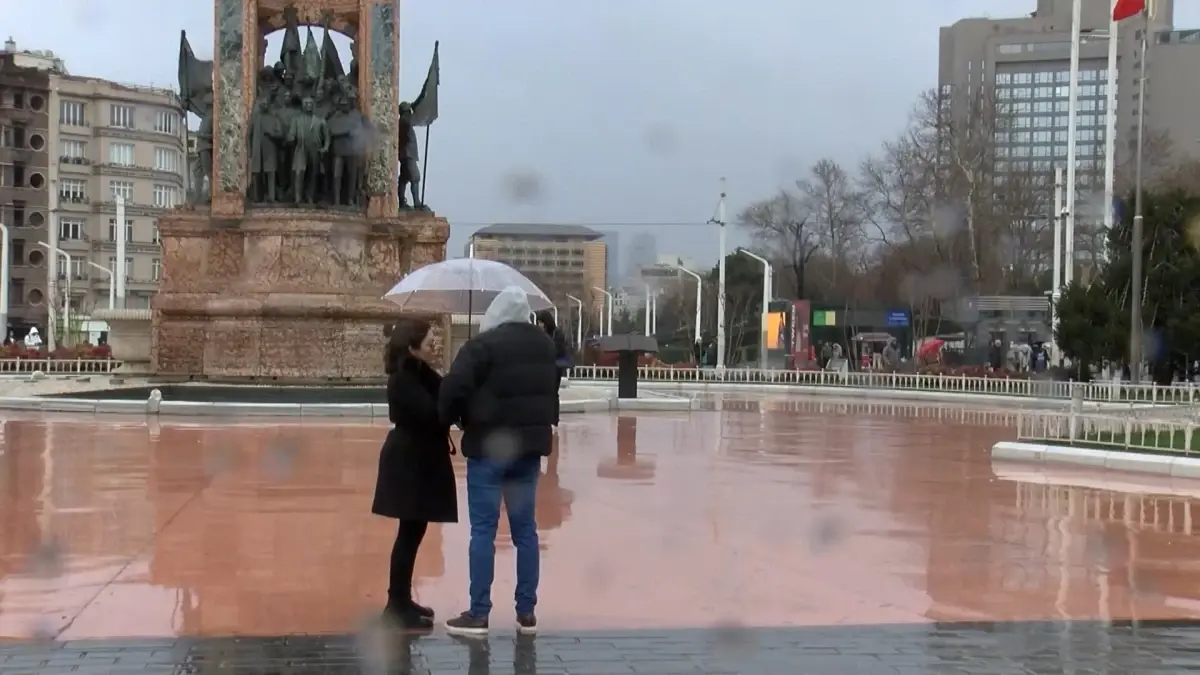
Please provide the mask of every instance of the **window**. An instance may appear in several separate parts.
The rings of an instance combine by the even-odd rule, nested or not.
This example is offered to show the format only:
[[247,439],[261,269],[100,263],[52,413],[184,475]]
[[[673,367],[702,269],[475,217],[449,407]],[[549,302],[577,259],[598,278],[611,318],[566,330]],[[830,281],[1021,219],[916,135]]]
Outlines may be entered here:
[[156,258],[152,260],[152,266],[151,279],[154,281],[159,281],[161,277],[161,260]]
[[60,101],[60,123],[64,125],[81,127],[86,125],[86,105],[82,102],[67,100]]
[[84,234],[86,226],[84,220],[70,219],[60,219],[59,228],[59,241],[80,240],[84,239]]
[[57,260],[57,275],[59,279],[66,279],[69,273],[72,278],[81,280],[84,276],[84,267],[85,261],[77,258],[73,258],[68,267],[67,260],[60,256],[56,256]]
[[109,162],[114,165],[123,166],[134,166],[134,145],[130,143],[119,143],[115,142],[110,144],[109,149]]
[[168,185],[156,184],[153,187],[153,194],[154,206],[160,208],[173,208],[176,204],[176,187]]
[[178,135],[179,115],[172,111],[161,110],[156,112],[154,127],[154,131],[161,133],[173,135]]
[[[129,257],[125,257],[125,278],[128,282],[132,277],[133,267],[133,258]],[[116,263],[117,259],[115,256],[109,257],[109,268],[115,276],[118,272]]]
[[[108,234],[108,240],[111,242],[116,242],[118,233],[116,224],[117,222],[115,218],[109,219]],[[125,234],[126,242],[128,243],[133,241],[133,219],[126,219],[125,223]]]
[[87,185],[84,180],[74,179],[59,179],[60,197],[61,200],[73,203],[81,203],[87,201]]
[[60,144],[60,157],[70,160],[82,159],[86,157],[86,142],[78,140],[63,140]]
[[123,198],[126,203],[132,203],[133,199],[133,182],[129,181],[113,180],[110,183],[110,193],[114,201],[119,197]]
[[134,129],[134,110],[132,106],[113,104],[110,107],[110,126],[129,129]]
[[155,225],[152,226],[152,243],[157,244],[161,244],[161,238],[159,229],[156,223]]
[[154,167],[156,170],[165,171],[173,173],[180,173],[181,169],[179,152],[173,148],[155,147],[155,162]]

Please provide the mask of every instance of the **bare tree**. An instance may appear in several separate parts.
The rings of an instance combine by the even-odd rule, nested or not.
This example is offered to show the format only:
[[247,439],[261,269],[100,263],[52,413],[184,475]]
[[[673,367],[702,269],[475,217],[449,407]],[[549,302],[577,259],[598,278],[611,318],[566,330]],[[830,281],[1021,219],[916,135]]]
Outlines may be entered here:
[[811,167],[809,175],[797,182],[801,204],[808,215],[808,223],[817,231],[817,240],[832,262],[829,283],[831,288],[837,289],[839,268],[850,266],[849,255],[858,249],[863,241],[863,229],[865,194],[837,162],[829,158],[822,158]]
[[776,195],[768,199],[752,204],[742,211],[738,218],[739,224],[750,232],[755,242],[776,259],[781,260],[790,272],[794,282],[795,298],[805,298],[805,274],[808,263],[821,246],[820,232],[810,222],[810,213],[800,199],[783,189]]

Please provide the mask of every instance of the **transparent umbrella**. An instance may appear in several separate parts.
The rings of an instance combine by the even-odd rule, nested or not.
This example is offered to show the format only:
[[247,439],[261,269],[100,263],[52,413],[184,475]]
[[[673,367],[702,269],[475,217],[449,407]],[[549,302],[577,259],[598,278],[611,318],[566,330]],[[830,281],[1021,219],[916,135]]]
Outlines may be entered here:
[[516,270],[500,262],[470,258],[462,258],[431,264],[410,273],[383,297],[406,311],[429,313],[467,314],[482,313],[502,290],[515,285],[525,291],[532,311],[549,310],[554,304],[533,282]]

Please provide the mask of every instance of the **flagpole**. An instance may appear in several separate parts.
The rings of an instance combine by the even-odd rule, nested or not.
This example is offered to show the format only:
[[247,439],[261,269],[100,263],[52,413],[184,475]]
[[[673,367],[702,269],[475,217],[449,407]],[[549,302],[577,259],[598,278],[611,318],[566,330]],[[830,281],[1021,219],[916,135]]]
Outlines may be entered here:
[[1142,321],[1143,213],[1143,166],[1146,65],[1149,48],[1150,16],[1147,9],[1143,9],[1145,24],[1140,43],[1140,64],[1135,168],[1135,211],[1133,226],[1131,248],[1132,258],[1131,281],[1131,318],[1129,352],[1131,382],[1136,385],[1140,382],[1142,358]]
[[421,181],[421,192],[420,196],[421,204],[424,205],[425,201],[425,192],[427,184],[427,174],[428,152],[431,124],[425,126],[424,150],[422,156]]

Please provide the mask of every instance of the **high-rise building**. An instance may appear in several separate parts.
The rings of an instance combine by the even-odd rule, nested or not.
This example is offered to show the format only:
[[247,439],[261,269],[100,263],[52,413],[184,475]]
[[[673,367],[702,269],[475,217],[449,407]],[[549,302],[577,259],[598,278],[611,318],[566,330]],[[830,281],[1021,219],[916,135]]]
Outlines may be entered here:
[[50,184],[49,169],[51,162],[49,135],[50,86],[49,71],[39,66],[45,54],[18,52],[11,39],[0,53],[0,222],[7,226],[9,233],[9,315],[0,318],[0,328],[6,337],[10,330],[20,337],[32,326],[46,327],[48,314],[46,264],[49,256],[45,247],[50,219]]
[[[941,29],[939,85],[953,112],[965,113],[973,96],[994,87],[996,99],[1012,114],[1012,126],[997,133],[997,169],[1048,171],[1065,164],[1067,155],[1068,97],[1072,0],[1038,0],[1035,12],[1022,18],[967,18]],[[1150,54],[1147,64],[1146,130],[1165,132],[1179,148],[1190,154],[1200,133],[1200,122],[1194,112],[1200,104],[1200,90],[1184,84],[1200,65],[1200,35],[1195,31],[1173,31],[1174,0],[1155,1]],[[1076,131],[1079,189],[1085,191],[1103,187],[1110,2],[1085,2],[1081,18],[1082,35],[1079,60],[1079,90]],[[1142,20],[1133,18],[1119,24],[1116,123],[1118,165],[1128,160],[1136,146]]]
[[589,305],[593,316],[597,316],[605,302],[605,296],[595,291],[594,287],[607,288],[607,248],[600,233],[580,225],[534,224],[494,224],[476,231],[472,237],[475,257],[503,262],[523,273],[537,284],[561,310],[571,306],[567,294],[578,298]]
[[658,254],[657,239],[654,234],[644,232],[635,235],[630,242],[628,253],[627,265],[624,271],[627,276],[634,277],[640,276],[640,270],[644,267],[654,266],[657,262]]

